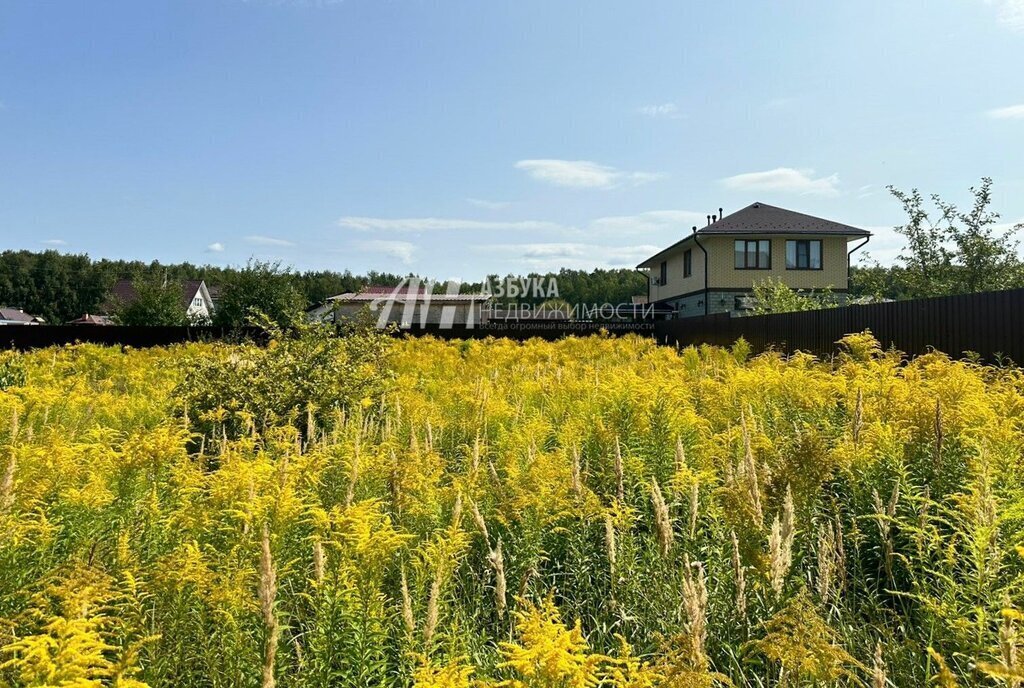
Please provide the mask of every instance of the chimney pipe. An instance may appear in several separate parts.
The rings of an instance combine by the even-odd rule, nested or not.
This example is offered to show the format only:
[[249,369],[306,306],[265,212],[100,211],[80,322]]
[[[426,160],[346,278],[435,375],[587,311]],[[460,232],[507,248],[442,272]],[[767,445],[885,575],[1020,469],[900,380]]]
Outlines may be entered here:
[[712,215],[712,223],[717,222],[718,217],[716,215]]
[[709,215],[707,215],[707,225],[710,226],[711,222],[711,216]]
[[720,207],[718,210],[719,210],[719,218],[720,220],[723,216],[723,208]]

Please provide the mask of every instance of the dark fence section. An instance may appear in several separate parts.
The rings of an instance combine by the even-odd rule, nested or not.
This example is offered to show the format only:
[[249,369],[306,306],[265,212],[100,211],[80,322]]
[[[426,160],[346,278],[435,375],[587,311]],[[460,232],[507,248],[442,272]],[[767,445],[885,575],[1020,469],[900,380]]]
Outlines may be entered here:
[[[500,337],[523,340],[535,337],[550,340],[568,336],[585,336],[599,333],[652,335],[661,344],[680,346],[707,344],[729,346],[742,336],[758,352],[771,348],[786,352],[800,350],[826,357],[837,350],[836,341],[848,334],[870,329],[885,348],[893,347],[915,356],[933,348],[957,357],[968,351],[979,353],[988,362],[1002,357],[1024,364],[1024,289],[1011,290],[794,313],[734,318],[721,315],[662,321],[571,322],[567,321],[493,321],[470,329],[460,325],[445,330],[434,324],[397,331],[397,336],[433,336],[444,339],[474,339]],[[81,326],[40,326],[0,326],[0,348],[23,350],[82,342],[142,348],[194,341],[266,341],[266,333],[257,328]]]
[[267,338],[265,332],[258,328],[228,328],[208,326],[189,327],[167,326],[150,326],[40,325],[20,325],[16,326],[0,326],[0,349],[10,349],[25,350],[78,343],[89,343],[126,346],[138,348],[168,345],[187,342],[220,340],[224,341],[253,340],[261,342]]
[[706,344],[730,345],[742,336],[757,352],[772,348],[787,352],[801,350],[823,356],[831,355],[839,349],[835,342],[847,334],[869,329],[885,348],[894,347],[914,356],[935,349],[959,358],[967,351],[978,353],[988,362],[1007,357],[1016,363],[1024,363],[1024,288],[1006,291],[990,292],[802,312],[733,318],[720,315],[656,322],[655,329],[659,343],[680,346]]

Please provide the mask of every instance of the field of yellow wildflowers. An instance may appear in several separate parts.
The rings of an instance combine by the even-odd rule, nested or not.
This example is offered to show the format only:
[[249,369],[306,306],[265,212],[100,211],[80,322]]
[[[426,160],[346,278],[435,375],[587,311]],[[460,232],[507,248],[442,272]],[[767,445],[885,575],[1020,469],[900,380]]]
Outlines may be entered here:
[[1024,543],[1024,375],[1016,369],[985,367],[932,353],[908,363],[862,334],[846,338],[844,354],[825,362],[803,355],[750,357],[744,347],[673,350],[636,337],[567,339],[557,342],[391,340],[369,333],[341,339],[308,332],[266,346],[203,344],[139,351],[83,345],[0,357],[0,686],[361,687],[584,687],[1024,685],[1024,659],[1018,658]]

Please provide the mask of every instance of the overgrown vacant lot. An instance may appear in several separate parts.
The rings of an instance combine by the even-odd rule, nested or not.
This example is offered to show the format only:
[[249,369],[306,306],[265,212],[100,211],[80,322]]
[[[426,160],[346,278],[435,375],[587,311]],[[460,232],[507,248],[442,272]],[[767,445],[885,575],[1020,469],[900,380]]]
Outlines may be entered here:
[[266,347],[203,345],[144,351],[84,346],[0,358],[0,439],[0,684],[16,686],[498,686],[830,686],[1021,685],[1017,635],[1021,610],[1024,377],[1015,369],[984,368],[933,354],[907,364],[863,335],[847,338],[847,353],[830,362],[714,349],[674,351],[640,339],[570,339],[555,343],[396,341],[361,334],[341,341],[313,332]]

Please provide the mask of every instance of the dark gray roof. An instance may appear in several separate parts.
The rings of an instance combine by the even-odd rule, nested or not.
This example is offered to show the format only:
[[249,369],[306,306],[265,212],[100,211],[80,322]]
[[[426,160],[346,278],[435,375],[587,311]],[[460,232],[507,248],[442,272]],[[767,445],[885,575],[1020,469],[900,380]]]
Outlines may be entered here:
[[724,216],[716,222],[698,230],[698,234],[774,233],[796,233],[853,236],[869,236],[870,232],[849,225],[757,202],[731,214]]
[[27,323],[32,322],[36,319],[34,317],[17,308],[2,307],[0,310],[0,319],[1,319],[13,322],[22,322]]
[[[756,202],[730,215],[725,215],[716,222],[697,230],[697,236],[720,235],[764,234],[795,234],[828,235],[855,237],[868,237],[872,235],[869,231],[829,220],[773,206],[760,202]],[[667,254],[682,244],[693,239],[692,232],[675,243],[641,262],[638,268]]]

